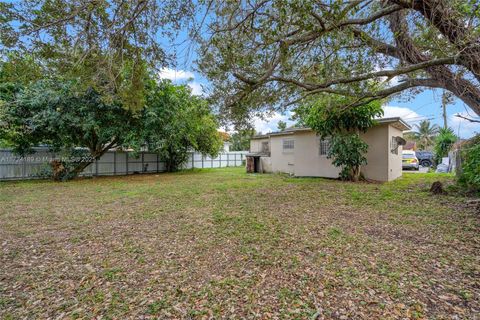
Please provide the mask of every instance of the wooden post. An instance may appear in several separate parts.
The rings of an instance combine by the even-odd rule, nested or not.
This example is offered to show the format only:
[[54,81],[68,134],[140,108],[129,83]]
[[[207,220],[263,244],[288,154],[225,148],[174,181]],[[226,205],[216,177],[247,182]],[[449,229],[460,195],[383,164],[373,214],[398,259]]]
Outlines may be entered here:
[[254,168],[255,167],[254,164],[254,157],[247,157],[246,165],[246,169],[247,173],[253,173],[255,171]]

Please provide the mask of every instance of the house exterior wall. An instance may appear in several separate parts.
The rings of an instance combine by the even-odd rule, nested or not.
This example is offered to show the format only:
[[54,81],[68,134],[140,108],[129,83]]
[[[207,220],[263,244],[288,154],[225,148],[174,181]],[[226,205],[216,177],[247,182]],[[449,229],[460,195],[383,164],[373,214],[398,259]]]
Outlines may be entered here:
[[[295,155],[297,139],[295,139],[295,135],[282,135],[278,136],[271,136],[270,139],[271,164],[272,172],[282,172],[291,174],[295,174]],[[294,139],[294,147],[295,149],[290,152],[283,152],[283,139]]]
[[250,142],[250,152],[255,153],[262,152],[262,143],[264,142],[268,142],[269,140],[268,136],[267,138],[259,139],[251,139]]
[[362,166],[361,171],[365,178],[380,181],[388,181],[389,179],[389,139],[389,124],[379,125],[371,128],[365,133],[361,133],[361,139],[369,145],[367,155],[366,153],[367,165]]
[[331,163],[331,159],[329,159],[324,155],[319,155],[319,145],[320,141],[314,131],[304,131],[302,132],[296,132],[295,135],[296,139],[295,144],[295,152],[294,156],[295,168],[295,176],[327,177],[328,178],[337,178],[339,174],[340,170]]
[[[403,150],[402,146],[399,146],[396,154],[391,152],[391,146],[389,143],[388,154],[389,169],[388,174],[388,181],[396,179],[402,175],[402,150]],[[391,141],[392,137],[398,136],[403,137],[403,132],[400,130],[392,126],[389,126],[389,141]]]
[[[261,157],[261,172],[281,172],[293,174],[296,176],[303,176],[337,178],[340,172],[340,168],[335,167],[325,155],[320,155],[319,150],[319,139],[314,131],[297,131],[292,134],[280,135],[273,135],[268,138],[251,140],[250,147],[251,152],[262,152],[262,142],[269,141],[270,151],[270,157]],[[402,131],[389,124],[381,124],[369,129],[366,133],[362,133],[361,137],[369,146],[366,156],[368,165],[362,166],[361,171],[365,178],[378,181],[390,181],[402,176],[402,148],[398,147],[398,154],[391,153],[392,146],[391,145],[392,137],[398,136],[403,137]],[[283,151],[283,142],[286,138],[294,140],[294,148],[293,152]]]
[[271,173],[272,171],[271,157],[262,156],[261,158],[260,156],[260,160],[261,172],[264,173]]

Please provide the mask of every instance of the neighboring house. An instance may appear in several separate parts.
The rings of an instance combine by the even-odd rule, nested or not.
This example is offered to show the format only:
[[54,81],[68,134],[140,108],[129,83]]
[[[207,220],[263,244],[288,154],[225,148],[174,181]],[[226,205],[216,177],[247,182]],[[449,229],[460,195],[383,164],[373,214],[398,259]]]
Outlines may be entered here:
[[[299,176],[338,178],[340,168],[333,166],[331,159],[327,158],[329,143],[328,139],[321,141],[314,131],[308,128],[292,128],[284,131],[255,136],[250,141],[250,152],[247,156],[247,172],[281,172]],[[412,129],[400,117],[394,118],[377,119],[377,124],[365,133],[361,133],[361,137],[369,146],[366,156],[368,164],[361,167],[361,172],[365,178],[378,181],[390,181],[402,176],[402,147],[398,145],[398,137],[403,138],[403,131]]]
[[414,141],[407,141],[405,146],[403,146],[403,150],[409,150],[416,151],[417,149],[417,143]]
[[230,146],[233,144],[229,143],[231,142],[225,141],[224,140],[222,150],[224,152],[228,152],[226,153],[230,152]]
[[221,151],[224,152],[230,152],[230,146],[232,145],[230,142],[231,136],[227,133],[223,131],[218,131],[219,134],[223,142],[223,146]]

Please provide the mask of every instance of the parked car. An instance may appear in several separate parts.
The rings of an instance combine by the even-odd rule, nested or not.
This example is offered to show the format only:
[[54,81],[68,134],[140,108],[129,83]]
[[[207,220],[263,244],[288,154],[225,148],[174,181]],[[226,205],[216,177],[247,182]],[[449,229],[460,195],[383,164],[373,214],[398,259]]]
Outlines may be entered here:
[[402,169],[410,169],[419,170],[419,160],[418,160],[414,151],[407,150],[403,150],[405,151],[402,151]]
[[415,154],[418,160],[420,165],[424,167],[430,167],[434,165],[434,156],[433,152],[427,151],[416,151]]

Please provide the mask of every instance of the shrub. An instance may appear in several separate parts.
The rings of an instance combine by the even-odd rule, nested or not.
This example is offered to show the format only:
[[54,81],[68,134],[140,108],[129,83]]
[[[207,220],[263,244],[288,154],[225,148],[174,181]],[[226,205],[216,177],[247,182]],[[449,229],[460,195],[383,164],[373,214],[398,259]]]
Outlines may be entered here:
[[435,156],[436,163],[441,163],[442,159],[442,157],[446,157],[452,146],[457,140],[457,138],[453,131],[449,128],[444,128],[440,129],[439,134],[436,139],[434,148]]
[[480,193],[480,135],[475,136],[469,143],[465,145],[465,149],[462,153],[462,172],[459,178],[459,184],[470,192],[475,192]]
[[341,168],[340,177],[343,180],[350,180],[354,181],[358,180],[361,165],[365,165],[368,161],[364,155],[368,149],[368,144],[361,140],[358,134],[354,133],[348,133],[346,134],[337,134],[331,138],[331,145],[328,154],[328,158],[333,158],[332,164]]

